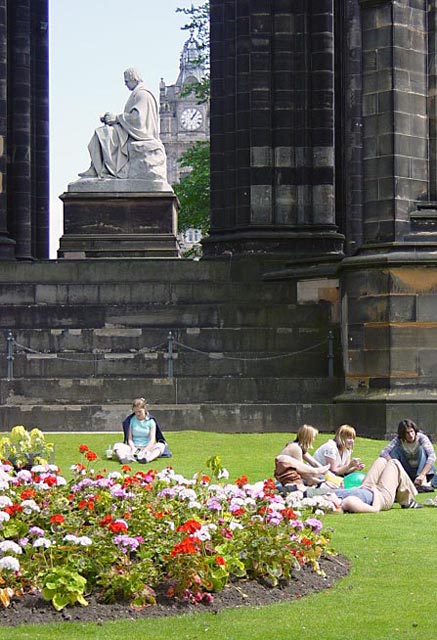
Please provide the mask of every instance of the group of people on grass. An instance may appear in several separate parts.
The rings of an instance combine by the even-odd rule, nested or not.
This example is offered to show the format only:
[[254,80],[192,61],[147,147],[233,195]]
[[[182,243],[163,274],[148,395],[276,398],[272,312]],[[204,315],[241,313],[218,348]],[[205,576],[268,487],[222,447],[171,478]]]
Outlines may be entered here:
[[[319,431],[312,426],[305,424],[298,429],[295,440],[287,444],[275,459],[275,477],[278,490],[283,493],[301,491],[307,497],[321,495],[335,503],[339,510],[349,512],[375,512],[390,509],[396,501],[404,508],[419,508],[423,506],[415,500],[416,493],[434,490],[437,486],[436,455],[430,440],[411,419],[404,419],[399,423],[397,435],[386,445],[357,486],[345,489],[344,480],[350,474],[362,471],[365,466],[358,457],[352,457],[356,434],[355,429],[349,425],[342,425],[336,430],[335,435],[310,454]],[[123,422],[124,441],[114,445],[113,452],[121,463],[138,462],[148,463],[159,457],[170,457],[171,453],[156,418],[150,414],[145,398],[138,398],[133,401],[132,412]]]
[[418,492],[433,491],[437,484],[437,478],[435,465],[436,457],[432,443],[426,435],[420,431],[412,420],[404,419],[399,423],[397,436],[390,441],[370,467],[358,486],[351,488],[344,488],[342,480],[350,474],[363,469],[364,465],[359,458],[351,457],[357,432],[349,425],[341,425],[335,433],[334,438],[329,440],[319,447],[312,456],[309,452],[318,434],[318,430],[309,425],[304,425],[298,429],[295,441],[287,444],[275,460],[275,476],[278,490],[282,492],[301,491],[308,497],[322,494],[337,505],[338,509],[347,512],[375,512],[390,509],[396,501],[404,508],[419,508],[423,506],[414,499]]

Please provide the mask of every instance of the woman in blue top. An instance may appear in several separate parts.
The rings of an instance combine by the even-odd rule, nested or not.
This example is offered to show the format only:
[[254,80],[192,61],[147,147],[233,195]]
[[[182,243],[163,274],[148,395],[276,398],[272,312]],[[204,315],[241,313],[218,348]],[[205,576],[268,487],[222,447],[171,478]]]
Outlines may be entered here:
[[124,463],[135,460],[147,463],[162,455],[166,444],[157,440],[157,427],[155,419],[149,413],[148,406],[144,398],[138,398],[133,401],[132,407],[134,414],[131,416],[127,433],[127,444],[123,443],[118,443],[114,446],[114,450],[120,462]]

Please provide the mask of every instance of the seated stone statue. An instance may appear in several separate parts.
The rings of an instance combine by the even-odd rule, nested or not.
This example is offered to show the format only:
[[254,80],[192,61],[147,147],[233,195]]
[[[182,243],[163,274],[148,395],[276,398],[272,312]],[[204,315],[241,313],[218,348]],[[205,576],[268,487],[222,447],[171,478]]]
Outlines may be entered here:
[[172,191],[167,182],[165,149],[159,138],[158,127],[158,105],[152,93],[146,89],[139,73],[133,67],[124,71],[124,81],[131,94],[122,113],[118,115],[106,112],[101,118],[103,126],[96,129],[88,147],[91,158],[91,167],[79,175],[82,180],[113,179],[144,180],[149,191]]

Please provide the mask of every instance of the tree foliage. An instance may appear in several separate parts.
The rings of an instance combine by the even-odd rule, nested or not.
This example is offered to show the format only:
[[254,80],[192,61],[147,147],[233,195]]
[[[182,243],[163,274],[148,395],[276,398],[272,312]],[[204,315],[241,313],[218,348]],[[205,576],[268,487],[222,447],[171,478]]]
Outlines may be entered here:
[[191,83],[183,92],[186,94],[193,92],[198,100],[203,103],[209,99],[210,95],[210,75],[209,71],[210,67],[210,40],[209,19],[210,11],[209,0],[206,0],[197,6],[191,5],[191,8],[177,8],[176,11],[182,13],[188,17],[188,23],[182,27],[182,30],[189,30],[193,35],[198,45],[199,53],[199,65],[203,66],[204,70],[204,75],[200,82]]
[[198,141],[180,156],[179,162],[180,166],[191,170],[190,172],[181,179],[179,183],[173,185],[174,190],[179,199],[181,207],[179,214],[179,230],[182,232],[189,228],[199,228],[204,236],[208,233],[210,222],[209,216],[210,204],[210,168],[209,164],[210,152],[209,141]]

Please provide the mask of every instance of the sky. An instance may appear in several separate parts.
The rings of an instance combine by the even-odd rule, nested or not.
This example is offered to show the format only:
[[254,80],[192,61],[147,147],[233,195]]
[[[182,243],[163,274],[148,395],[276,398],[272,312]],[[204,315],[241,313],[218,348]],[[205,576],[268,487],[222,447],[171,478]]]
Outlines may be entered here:
[[124,85],[123,72],[127,67],[135,67],[142,73],[145,84],[159,98],[159,82],[162,76],[167,85],[175,83],[179,70],[180,53],[189,33],[180,29],[187,21],[183,13],[175,13],[178,7],[190,8],[193,0],[73,0],[50,0],[50,148],[50,216],[51,222],[50,257],[55,258],[63,228],[62,203],[59,198],[69,183],[78,179],[78,173],[89,167],[88,143],[96,127],[100,125],[99,116],[107,111],[121,113],[129,93]]

